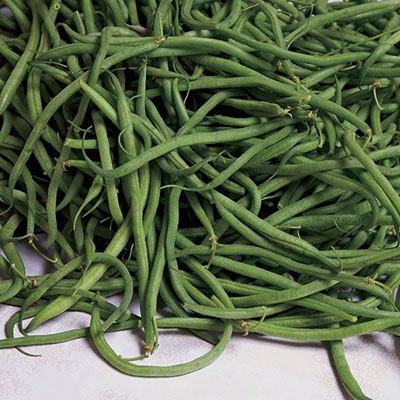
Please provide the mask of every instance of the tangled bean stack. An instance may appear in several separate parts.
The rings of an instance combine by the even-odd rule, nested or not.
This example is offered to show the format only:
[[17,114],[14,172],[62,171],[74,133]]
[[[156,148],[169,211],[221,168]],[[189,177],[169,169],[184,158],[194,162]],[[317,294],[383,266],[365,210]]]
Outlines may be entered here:
[[[224,350],[234,332],[292,339],[327,341],[342,385],[356,399],[367,398],[352,375],[344,353],[343,338],[381,331],[398,336],[400,323],[398,288],[400,281],[400,146],[399,142],[400,24],[399,1],[269,1],[129,0],[101,1],[81,0],[0,0],[12,15],[0,14],[0,181],[1,215],[0,302],[20,308],[6,325],[8,338],[0,341],[1,348],[67,341],[89,335],[101,357],[119,370],[135,376],[173,376],[192,372],[214,361]],[[149,357],[158,346],[158,331],[169,328],[184,328],[215,345],[210,352],[193,361],[171,366],[145,366],[117,355],[106,340],[106,332],[130,329],[143,332],[143,357]],[[90,313],[90,327],[45,335],[35,334],[35,328],[69,310]],[[29,275],[29,263],[17,252],[21,241],[31,246],[49,262],[49,272],[39,276]],[[139,301],[140,315],[130,312],[132,301]],[[120,295],[117,306],[108,298]],[[18,325],[21,335],[14,338],[14,327]]]

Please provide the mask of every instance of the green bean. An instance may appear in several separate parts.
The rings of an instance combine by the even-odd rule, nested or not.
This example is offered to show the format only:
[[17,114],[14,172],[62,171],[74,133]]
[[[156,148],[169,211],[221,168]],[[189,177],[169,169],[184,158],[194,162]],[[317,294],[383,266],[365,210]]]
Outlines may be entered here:
[[[85,258],[81,256],[71,261],[67,264],[63,265],[63,267],[59,269],[45,280],[35,291],[31,292],[25,300],[21,307],[21,319],[24,312],[30,305],[34,303],[42,297],[51,287],[55,283],[82,265],[84,259]],[[22,322],[22,320],[19,321]]]
[[93,260],[93,256],[96,249],[96,246],[93,239],[94,239],[94,233],[96,228],[98,224],[98,219],[94,217],[91,217],[88,222],[85,228],[83,244],[84,248],[85,260],[85,264],[87,268],[89,267]]
[[[329,313],[333,315],[339,316],[349,321],[355,322],[358,318],[354,316],[354,310],[344,309],[341,304],[329,302],[331,303],[324,302],[324,296],[315,293],[311,298],[306,298],[292,301],[291,303],[297,305]],[[268,282],[272,277],[271,273],[266,274],[266,270],[258,267],[247,268],[243,268],[243,263],[221,257],[216,255],[212,258],[212,263],[220,266],[230,271],[235,271],[242,275],[263,279]],[[297,284],[288,278],[284,279],[284,277],[277,274],[275,274],[275,278],[278,279],[278,282],[285,287],[293,287]],[[327,299],[331,299],[328,296]]]
[[94,163],[85,155],[84,155],[88,165],[93,171],[105,177],[109,177],[118,178],[136,170],[146,163],[180,147],[199,144],[210,144],[223,142],[226,138],[231,141],[236,141],[260,135],[269,131],[279,126],[283,126],[294,122],[291,120],[280,120],[276,124],[262,123],[252,127],[248,127],[241,129],[221,131],[222,132],[205,132],[201,134],[190,134],[165,140],[164,142],[150,149],[146,150],[139,155],[134,160],[130,161],[119,167],[115,168],[111,171],[106,171]]
[[356,16],[361,13],[366,13],[370,11],[377,11],[379,15],[398,6],[396,1],[387,0],[379,3],[372,3],[367,5],[363,4],[353,6],[347,9],[338,10],[330,13],[317,15],[310,19],[306,25],[298,23],[299,27],[295,29],[288,35],[285,38],[289,45],[300,37],[317,28],[330,23],[339,21],[343,18],[347,19],[351,17]]
[[[15,347],[19,348],[23,346],[42,345],[46,344],[61,343],[84,337],[90,336],[90,330],[88,326],[87,328],[79,328],[57,333],[51,333],[18,337],[9,336],[8,338],[0,340],[0,348],[10,348]],[[110,327],[108,331],[117,331],[119,330],[137,328],[140,324],[138,319],[132,318],[130,320],[114,324]],[[29,308],[23,316],[23,318],[32,316],[37,312],[37,308],[43,306],[37,306]],[[83,309],[83,303],[77,303],[76,309],[79,310]],[[20,317],[19,312],[15,316],[18,320]],[[9,323],[13,322],[13,318],[9,318]]]
[[391,48],[400,40],[400,32],[395,32],[389,37],[384,36],[382,45],[376,48],[366,60],[364,61],[359,74],[359,83],[362,83],[366,75],[368,69],[378,60]]
[[18,214],[13,214],[1,228],[0,233],[0,240],[4,254],[9,262],[9,270],[8,275],[12,277],[12,283],[6,292],[0,294],[0,301],[6,301],[16,295],[22,288],[26,277],[25,266],[21,257],[14,243],[11,239],[18,226],[22,221],[22,216]]
[[122,26],[126,23],[128,16],[128,12],[126,4],[120,1],[118,1],[111,3],[107,3],[107,7],[110,9],[110,13],[112,16],[113,22],[118,26]]
[[[80,296],[76,295],[69,296],[65,295],[66,296],[59,296],[43,310],[36,315],[26,328],[26,333],[48,320],[58,315],[72,306],[75,302],[79,300]],[[129,227],[129,218],[126,218],[114,235],[107,247],[105,253],[116,256],[121,252],[129,238],[130,233],[131,231]],[[85,289],[89,288],[101,278],[108,267],[108,265],[101,262],[91,266],[82,279],[74,287],[78,289]]]
[[[376,166],[374,162],[363,152],[362,148],[358,145],[356,141],[353,133],[348,131],[344,136],[345,145],[351,152],[364,166],[372,177],[378,184],[393,205],[397,212],[397,204],[399,204],[399,200],[398,195],[390,184],[387,179],[379,170]],[[392,214],[397,228],[398,228],[399,224],[397,220],[396,214]]]
[[335,340],[329,342],[330,352],[339,375],[339,377],[345,389],[350,395],[351,397],[359,399],[370,400],[370,398],[364,395],[360,387],[357,382],[353,376],[349,366],[346,359],[342,340]]
[[179,201],[181,190],[179,187],[173,187],[168,200],[169,222],[166,234],[166,241],[165,248],[167,264],[172,285],[178,297],[182,301],[187,301],[191,302],[192,300],[184,288],[181,279],[179,272],[179,267],[175,255],[175,237],[177,232],[179,221]]
[[145,299],[145,307],[144,307],[146,314],[144,318],[146,324],[145,331],[145,345],[149,350],[150,352],[154,351],[156,344],[156,336],[157,332],[155,332],[153,324],[149,322],[156,316],[157,308],[157,301],[160,290],[164,267],[166,263],[165,244],[168,218],[165,213],[163,220],[157,245],[156,253],[153,260],[151,271],[148,282],[146,298]]
[[372,331],[381,331],[398,325],[398,318],[383,318],[379,319],[355,324],[349,326],[345,326],[337,328],[292,328],[286,327],[283,329],[272,324],[262,323],[253,330],[260,334],[295,340],[303,340],[308,341],[315,340],[328,341],[341,340],[356,335],[362,335],[370,333]]
[[34,5],[37,9],[47,31],[50,37],[54,47],[57,47],[60,43],[61,39],[54,22],[57,16],[60,7],[53,6],[49,8],[47,7],[41,2],[33,0]]
[[218,357],[227,345],[232,333],[232,323],[226,322],[222,337],[213,350],[193,361],[166,367],[160,366],[139,366],[129,362],[129,361],[116,355],[105,339],[103,330],[101,326],[98,309],[94,306],[90,327],[90,331],[96,347],[106,360],[122,372],[130,375],[139,376],[176,376],[200,369],[213,361]]
[[265,220],[271,224],[275,226],[282,224],[287,221],[290,217],[300,214],[308,209],[312,209],[314,207],[318,204],[341,195],[343,192],[343,190],[337,187],[331,187],[327,189],[327,190],[315,193],[308,197],[303,198],[297,202],[292,203],[290,206],[284,207],[272,214],[268,216]]
[[223,25],[229,27],[235,23],[239,17],[241,10],[241,2],[236,0],[231,0],[231,7],[229,15],[223,21],[219,22],[214,22],[213,19],[208,20],[204,21],[199,21],[192,17],[191,13],[193,5],[193,0],[184,0],[181,7],[181,11],[182,21],[193,29],[211,29],[218,26]]
[[[55,209],[56,211],[56,196],[59,185],[63,171],[61,168],[56,168],[54,172],[49,187],[49,192],[47,202],[47,210],[49,223],[51,228],[50,232],[54,232],[57,225]],[[104,46],[103,50],[98,53],[95,59],[91,70],[88,77],[88,83],[89,85],[96,82],[100,73],[101,65],[105,57],[110,35],[109,30],[104,29],[102,37],[102,43]],[[84,118],[89,101],[89,97],[83,97],[80,102],[80,106],[79,111],[75,117],[70,127],[67,137],[72,135],[74,126],[80,126],[80,125]],[[60,154],[60,158],[59,162],[63,162],[68,159],[71,152],[70,148],[64,145]],[[47,240],[47,246],[51,245],[55,238],[54,236],[50,234]],[[117,223],[120,221],[117,215]]]
[[[347,54],[335,55],[323,59],[317,55],[310,55],[282,49],[277,46],[267,43],[251,39],[248,35],[243,35],[236,31],[226,29],[222,27],[219,27],[219,32],[228,37],[246,45],[258,50],[267,52],[273,54],[278,57],[290,59],[290,61],[318,66],[331,66],[339,64],[355,62],[367,58],[370,54],[370,52],[352,52]],[[384,59],[389,59],[389,56],[381,58]]]
[[84,175],[80,172],[78,171],[74,176],[70,186],[60,202],[57,206],[56,211],[60,210],[66,206],[70,202],[74,200],[79,193],[81,189],[83,181],[84,181]]
[[185,307],[201,315],[210,316],[223,319],[230,319],[234,320],[239,319],[247,319],[266,316],[266,310],[270,310],[269,308],[267,309],[261,306],[255,307],[250,307],[242,309],[236,308],[232,310],[195,304],[189,303],[184,303]]
[[222,102],[223,105],[227,105],[232,107],[246,112],[252,115],[263,117],[278,117],[284,115],[284,111],[278,104],[262,101],[247,100],[241,99],[231,98],[233,99],[228,99]]
[[[165,303],[173,312],[180,320],[184,320],[189,316],[179,301],[171,290],[164,277],[163,277],[161,281],[160,290],[160,295]],[[216,340],[215,336],[204,330],[198,331],[194,326],[192,330],[190,326],[188,327],[192,333],[201,338],[212,344],[217,344],[219,340]],[[159,323],[157,327],[160,327]]]
[[[307,103],[311,105],[333,113],[339,117],[352,123],[363,132],[366,134],[371,134],[371,129],[368,124],[361,120],[348,110],[332,102],[317,95],[308,95],[300,92],[306,99]],[[236,75],[252,75],[256,76],[257,72],[246,68],[231,61],[225,60],[212,56],[203,56],[201,57],[195,56],[190,57],[201,64],[208,66],[217,66],[224,71],[228,71]],[[286,96],[296,96],[300,97],[298,92],[293,88],[288,85],[276,85],[271,82],[268,77],[265,76],[261,83],[268,89]]]
[[[195,134],[195,126],[202,117],[204,118],[207,112],[220,102],[221,98],[225,98],[226,96],[231,94],[230,92],[224,93],[220,96],[213,96],[190,118],[187,114],[183,100],[178,92],[177,84],[178,80],[174,80],[172,87],[172,93],[174,97],[174,103],[177,110],[178,117],[182,122],[182,128],[176,133],[184,135],[188,133]],[[219,175],[219,171],[215,169],[207,162],[204,161],[209,158],[213,159],[218,157],[218,155],[209,155],[206,149],[207,157],[208,158],[202,159],[200,157],[194,149],[184,147],[180,149],[182,156],[202,167],[202,171],[208,176],[214,177]],[[223,187],[234,193],[243,193],[243,188],[229,180],[223,183]],[[173,136],[168,128],[160,121],[159,125],[163,132],[165,132],[165,137],[171,137]],[[186,167],[186,162],[183,160],[179,160],[179,154],[173,160],[174,164],[182,165]],[[194,177],[188,176],[188,179],[192,184],[200,181]],[[159,122],[158,114],[153,113],[153,106],[150,114],[157,118]],[[189,166],[184,173],[178,175],[185,175],[188,170]],[[200,145],[195,148],[200,150]],[[164,161],[159,161],[164,165]],[[148,101],[147,105],[151,105]]]
[[[15,209],[22,215],[26,216],[26,205],[27,201],[26,198],[26,194],[22,192],[14,190],[12,195],[16,201],[14,205]],[[69,257],[74,258],[75,254],[74,251],[66,238],[59,232],[57,231],[56,240],[61,246],[65,252]],[[39,208],[39,212],[35,216],[35,222],[43,231],[47,231],[48,228],[47,221],[41,216],[45,214],[43,208]],[[6,200],[6,204],[10,204],[9,198],[10,194],[7,187],[1,187],[0,185],[0,190],[2,199]]]
[[224,288],[215,275],[210,271],[202,266],[198,261],[189,257],[185,259],[188,266],[193,272],[196,276],[200,278],[211,292],[212,293],[210,297],[211,299],[218,307],[223,308],[232,309],[233,305],[231,299],[228,295]]
[[[12,67],[14,67],[18,61],[19,59],[19,55],[10,48],[2,36],[0,36],[0,54],[9,62],[3,66],[2,70],[2,74],[1,78],[2,78],[1,86],[3,86],[5,80],[11,71]],[[9,73],[6,75],[5,73],[7,68],[8,70],[9,68]]]
[[272,145],[268,148],[260,151],[244,166],[246,170],[250,171],[254,168],[258,168],[265,163],[269,163],[271,159],[276,158],[283,154],[284,154],[282,159],[276,172],[268,179],[273,179],[278,172],[281,166],[283,167],[287,161],[291,158],[292,154],[296,152],[298,147],[296,145],[303,140],[309,135],[309,130],[299,133],[292,130],[289,135],[282,140]]
[[245,296],[242,296],[235,301],[235,305],[239,307],[249,307],[253,305],[259,304],[264,306],[275,305],[296,300],[310,296],[310,295],[326,289],[334,285],[334,281],[324,280],[323,281],[315,280],[299,287],[282,290],[269,290],[267,289],[262,293]]
[[112,325],[116,321],[120,319],[123,315],[125,319],[130,315],[128,308],[132,300],[133,294],[133,282],[130,275],[128,270],[124,264],[119,260],[115,257],[111,255],[99,253],[94,253],[92,261],[95,262],[101,262],[106,263],[113,266],[119,272],[122,277],[124,281],[124,294],[119,306],[107,319],[103,324],[103,329],[106,329]]
[[91,0],[85,0],[83,1],[82,2],[82,12],[84,16],[85,27],[86,29],[87,34],[92,34],[96,32],[98,32],[98,30],[94,16],[94,9],[93,4]]
[[36,121],[38,117],[42,110],[42,105],[40,89],[41,83],[41,70],[34,70],[29,73],[27,80],[27,94],[30,117],[32,121]]
[[[142,213],[144,208],[144,200],[140,188],[139,176],[136,170],[128,178],[129,185],[132,190],[129,198],[131,209],[132,227],[132,231],[134,239],[136,256],[138,264],[139,296],[144,307],[144,304],[149,276],[149,265],[147,248],[145,239],[146,235],[145,233]],[[133,129],[129,115],[129,106],[126,98],[120,86],[116,84],[116,88],[118,96],[118,107],[120,124],[122,129],[127,129],[130,136],[125,136],[126,140],[125,144],[129,146],[130,158],[135,157],[140,150],[140,147],[133,137]],[[145,320],[145,324],[149,323]],[[144,314],[144,309],[142,314]]]
[[[21,172],[21,169],[28,159],[40,136],[42,130],[45,126],[48,120],[59,106],[60,106],[72,96],[80,89],[82,80],[87,78],[88,74],[86,72],[85,74],[68,86],[63,89],[53,100],[49,102],[47,106],[36,123],[25,145],[25,148],[14,168],[10,177],[10,191],[12,190]],[[104,68],[109,68],[113,65],[130,56],[144,52],[159,45],[160,44],[152,42],[148,45],[145,45],[139,48],[131,49],[126,52],[122,52],[114,56],[109,57],[105,62]]]
[[214,308],[215,306],[215,301],[214,301],[205,294],[204,294],[202,290],[200,290],[204,288],[199,289],[190,282],[190,279],[186,279],[186,277],[182,277],[182,282],[186,290],[193,299],[198,303],[208,305]]
[[231,200],[219,193],[213,192],[212,194],[217,206],[220,205],[224,206],[238,218],[247,222],[255,229],[270,240],[275,241],[291,249],[316,259],[330,269],[337,270],[339,267],[338,263],[321,256],[313,247],[300,239],[286,233],[276,228],[265,220],[261,220],[247,210]]
[[[42,130],[44,129],[48,118],[50,118],[56,108],[68,99],[72,95],[79,90],[79,81],[76,81],[75,85],[72,84],[66,88],[64,92],[57,97],[53,99],[55,103],[50,102],[46,108],[40,116],[36,122],[35,126],[24,145],[24,151],[19,157],[15,164],[10,176],[10,193],[15,186],[15,185],[22,171],[26,162],[33,151],[41,135]],[[66,97],[63,96],[65,93]]]
[[[20,27],[22,32],[31,32],[32,26],[30,21],[27,15],[30,8],[32,11],[36,9],[37,5],[35,0],[31,0],[28,5],[21,2],[6,0],[4,0],[4,4],[11,12],[16,21]],[[29,5],[29,10],[28,8]],[[33,20],[32,23],[33,25]]]
[[67,85],[73,82],[73,78],[71,77],[71,73],[63,70],[61,68],[54,66],[47,62],[31,61],[33,62],[29,62],[29,65],[35,69],[45,72],[53,77],[59,81]]
[[[314,286],[329,284],[329,280],[336,280],[341,284],[360,289],[369,292],[374,296],[381,298],[390,303],[391,301],[387,294],[378,287],[368,284],[368,279],[358,276],[353,276],[346,272],[333,274],[329,271],[324,270],[310,265],[305,265],[278,254],[274,254],[268,250],[254,246],[242,245],[227,245],[216,250],[216,255],[220,255],[227,254],[232,255],[236,254],[249,255],[255,255],[270,262],[277,262],[284,268],[316,277],[323,280],[322,282],[316,281],[311,282],[310,289],[312,292]],[[274,302],[275,297],[295,295],[296,292],[305,293],[307,289],[303,288],[289,291],[286,294],[283,292],[273,294],[268,291],[263,292],[254,296],[254,299],[259,299],[260,303],[266,305]],[[281,280],[274,278],[274,274],[264,274],[264,279],[266,279],[274,285],[285,288],[295,288],[295,285],[290,282]],[[198,252],[198,254],[206,254],[206,248],[198,247],[194,249],[190,247],[179,252],[176,256],[180,257],[187,253],[192,254]],[[237,300],[238,304],[241,304],[241,300]],[[217,258],[217,261],[221,259]]]
[[0,144],[1,146],[8,137],[11,131],[12,127],[12,113],[7,110],[3,113],[2,117],[3,121],[2,122],[2,126],[0,130]]
[[15,32],[17,29],[17,25],[16,21],[13,20],[3,12],[1,13],[0,14],[0,26],[5,29],[10,30],[8,31]]
[[344,64],[339,64],[334,66],[328,67],[317,72],[312,73],[304,78],[302,78],[301,82],[306,88],[314,86],[317,83],[324,81],[325,79],[333,76],[347,66]]
[[0,95],[0,115],[2,115],[11,102],[19,86],[22,82],[28,70],[28,62],[32,60],[38,47],[40,38],[39,17],[36,7],[33,6],[32,19],[32,27],[29,22],[30,32],[29,39],[23,53],[17,62],[13,70],[1,90]]
[[[207,191],[215,188],[227,180],[231,176],[250,161],[251,163],[251,159],[256,156],[264,149],[274,143],[286,138],[292,131],[292,127],[289,126],[284,128],[276,133],[271,135],[264,139],[259,143],[252,146],[238,158],[234,161],[230,163],[228,167],[219,174],[214,180],[207,184],[201,187],[197,187],[192,189],[198,192]],[[191,188],[182,188],[190,192]],[[263,159],[267,162],[267,158],[264,155]]]
[[[284,38],[277,15],[276,10],[272,5],[268,4],[262,1],[258,4],[271,22],[274,36],[275,40],[277,44],[280,48],[285,48],[286,46],[285,38]],[[291,79],[295,78],[295,74],[294,74],[291,61],[283,58],[282,62],[287,74]]]
[[[103,119],[100,113],[96,111],[92,111],[92,116],[94,127],[96,134],[99,145],[100,144],[99,148],[100,158],[102,165],[103,169],[112,169],[113,165],[110,152],[109,150],[110,148],[107,135],[107,129]],[[121,211],[119,204],[117,189],[117,184],[113,179],[105,178],[104,180],[105,188],[107,195],[108,203],[111,215],[115,222],[118,226],[123,222],[124,217]]]
[[[291,218],[286,220],[285,225],[290,226],[299,226],[303,229],[315,229],[324,227],[326,229],[330,227],[337,226],[344,230],[346,226],[354,226],[367,224],[369,220],[369,216],[367,215],[341,214],[323,215],[316,215],[300,216]],[[392,221],[390,216],[381,216],[378,223],[381,225],[388,226]]]
[[201,107],[192,115],[190,119],[183,121],[183,123],[179,130],[176,134],[177,136],[189,134],[195,127],[198,123],[204,119],[208,112],[209,112],[214,108],[220,103],[229,98],[237,94],[238,93],[234,91],[227,90],[225,91],[221,91],[215,94]]
[[104,181],[102,177],[98,175],[97,174],[94,178],[86,196],[80,205],[79,209],[77,210],[73,220],[73,229],[74,229],[76,222],[80,215],[83,211],[86,206],[100,194],[102,190],[104,185]]

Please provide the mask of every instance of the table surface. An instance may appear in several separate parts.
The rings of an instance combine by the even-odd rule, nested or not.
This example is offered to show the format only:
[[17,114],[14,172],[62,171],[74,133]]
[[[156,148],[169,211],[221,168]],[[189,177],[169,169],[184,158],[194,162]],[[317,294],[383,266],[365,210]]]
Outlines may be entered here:
[[[229,398],[234,400],[267,398],[272,400],[297,399],[341,400],[350,398],[340,389],[326,348],[321,342],[294,342],[273,338],[250,335],[245,337],[238,334],[233,337],[224,353],[214,363],[195,373],[175,378],[142,378],[127,376],[115,370],[99,357],[89,340],[85,338],[62,344],[30,347],[29,351],[41,357],[29,357],[13,349],[0,349],[0,400],[39,400],[55,398],[59,400],[139,400],[150,394],[152,400],[175,398],[173,400]],[[366,395],[375,400],[398,400],[400,391],[400,338],[383,332],[345,340],[345,350],[350,365]],[[170,365],[190,360],[203,354],[210,349],[208,344],[187,333],[161,332],[158,351],[143,362],[149,364]],[[118,354],[131,357],[140,353],[141,341],[134,331],[107,333],[107,338]],[[70,312],[37,329],[36,333],[54,332],[89,326],[89,316]],[[41,258],[28,249],[22,248],[28,276],[43,272],[44,265]],[[16,308],[0,305],[0,325],[4,324]],[[5,337],[1,328],[0,337]]]

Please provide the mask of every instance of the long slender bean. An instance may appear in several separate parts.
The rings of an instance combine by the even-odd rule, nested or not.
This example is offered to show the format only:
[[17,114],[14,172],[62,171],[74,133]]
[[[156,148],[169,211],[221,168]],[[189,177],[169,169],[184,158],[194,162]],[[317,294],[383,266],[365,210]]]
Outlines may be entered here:
[[31,32],[29,36],[29,40],[23,54],[19,59],[13,70],[1,90],[0,95],[0,115],[2,115],[12,100],[15,93],[22,82],[28,69],[28,62],[32,60],[39,44],[40,36],[40,27],[38,11],[32,3],[32,24],[30,27]]

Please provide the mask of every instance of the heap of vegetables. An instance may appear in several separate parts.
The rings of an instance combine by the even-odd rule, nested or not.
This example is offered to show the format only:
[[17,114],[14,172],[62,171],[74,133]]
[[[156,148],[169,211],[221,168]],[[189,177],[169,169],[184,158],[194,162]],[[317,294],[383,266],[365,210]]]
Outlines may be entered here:
[[[2,0],[0,4],[12,15],[0,14],[0,180],[1,217],[0,302],[20,309],[6,324],[8,338],[0,341],[1,348],[67,341],[89,335],[100,355],[118,370],[135,376],[172,376],[192,372],[214,361],[224,350],[234,332],[292,339],[327,341],[342,384],[354,399],[367,399],[350,371],[344,353],[343,338],[379,331],[399,335],[400,323],[398,288],[400,281],[400,150],[399,137],[400,29],[399,1],[339,1],[227,0],[124,0],[106,1],[76,0]],[[143,330],[143,353],[137,357],[149,357],[157,348],[159,331],[168,328],[184,328],[215,345],[210,352],[191,362],[169,366],[145,366],[117,355],[107,342],[107,330]],[[90,313],[90,327],[45,335],[35,334],[35,328],[68,310]],[[29,274],[29,260],[22,260],[18,247],[23,241],[46,259],[52,272],[35,277]],[[140,315],[130,312],[132,301],[139,301]],[[108,298],[120,295],[118,307]],[[14,327],[18,325],[21,335],[14,337]]]

